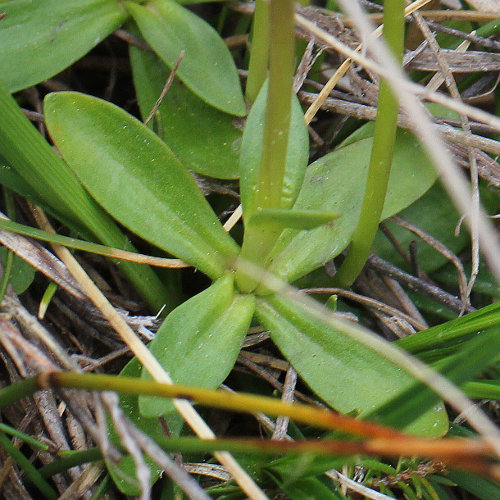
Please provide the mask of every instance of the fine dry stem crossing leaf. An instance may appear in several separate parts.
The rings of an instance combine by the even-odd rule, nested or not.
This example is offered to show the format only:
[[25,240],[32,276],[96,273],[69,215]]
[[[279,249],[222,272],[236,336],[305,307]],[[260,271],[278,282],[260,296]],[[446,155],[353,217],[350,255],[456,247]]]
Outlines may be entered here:
[[145,39],[171,69],[175,64],[181,51],[186,52],[178,70],[178,76],[192,91],[209,104],[220,110],[233,115],[242,116],[246,114],[246,109],[236,67],[229,51],[220,37],[209,24],[177,3],[169,0],[151,0],[143,6],[133,2],[126,2],[125,6],[132,15]]

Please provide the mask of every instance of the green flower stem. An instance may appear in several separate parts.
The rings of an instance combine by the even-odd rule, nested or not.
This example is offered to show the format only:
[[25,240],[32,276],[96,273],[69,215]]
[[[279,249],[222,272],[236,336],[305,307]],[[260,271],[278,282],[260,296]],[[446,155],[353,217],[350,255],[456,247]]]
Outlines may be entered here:
[[291,111],[292,82],[294,65],[294,3],[290,0],[273,0],[270,4],[269,86],[264,130],[263,151],[260,167],[258,204],[259,208],[281,208],[282,188],[285,169]]
[[251,49],[248,75],[245,94],[247,99],[253,104],[261,88],[267,77],[268,62],[269,54],[269,28],[270,2],[267,0],[256,0],[252,33]]
[[12,458],[15,462],[24,472],[29,480],[36,486],[46,499],[57,499],[58,495],[54,489],[49,484],[41,475],[39,471],[35,468],[22,452],[15,447],[7,436],[2,432],[0,432],[0,445]]
[[[392,92],[386,80],[381,80],[379,92],[378,109],[375,125],[374,139],[366,188],[359,223],[354,233],[351,246],[347,256],[335,277],[336,286],[349,287],[360,273],[367,259],[377,231],[385,199],[392,161],[393,151],[397,126],[397,119],[399,108],[397,98]],[[401,61],[404,47],[404,0],[384,0],[384,34],[386,41],[398,60]]]
[[[269,81],[263,139],[263,150],[259,168],[258,188],[256,202],[258,209],[281,209],[281,202],[291,115],[291,105],[295,50],[294,29],[294,3],[290,0],[271,0],[270,5],[269,42]],[[241,258],[261,265],[281,232],[274,227],[248,224],[245,229]],[[237,283],[242,292],[249,292],[256,288],[259,278],[251,279],[238,274]]]

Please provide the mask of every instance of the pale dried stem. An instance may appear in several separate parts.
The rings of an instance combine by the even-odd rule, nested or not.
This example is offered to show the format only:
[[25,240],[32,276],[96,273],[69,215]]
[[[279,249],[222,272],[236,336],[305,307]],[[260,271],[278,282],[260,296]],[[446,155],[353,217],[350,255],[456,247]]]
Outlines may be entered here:
[[144,122],[145,126],[152,120],[162,103],[173,82],[175,76],[178,70],[180,64],[185,55],[185,51],[181,50],[178,58],[173,68],[170,73],[158,99],[157,100],[150,113]]
[[[137,460],[141,467],[146,468],[147,472],[141,470],[137,467],[136,472],[136,476],[143,484],[150,473],[149,469],[143,459],[141,450],[158,464],[169,476],[172,480],[180,486],[189,499],[194,500],[210,500],[210,498],[193,478],[163,451],[160,446],[153,441],[144,433],[135,427],[127,418],[122,410],[119,406],[119,397],[114,393],[108,392],[101,395],[103,401],[112,416],[115,426],[125,444],[133,442],[133,446],[140,449],[133,449],[138,452]],[[146,492],[146,487],[142,491],[142,499],[147,500],[151,497]],[[147,489],[150,490],[150,485],[148,480]]]
[[340,484],[348,489],[360,494],[364,497],[373,500],[394,500],[394,498],[381,493],[376,491],[361,484],[357,482],[343,474],[333,469],[325,473],[326,476],[336,481]]
[[[405,108],[415,106],[416,97],[429,100],[447,107],[459,113],[465,114],[469,117],[489,125],[495,129],[500,131],[500,119],[486,112],[463,103],[457,102],[452,98],[436,92],[431,92],[427,89],[406,79],[399,67],[393,64],[383,66],[372,60],[365,57],[325,31],[301,15],[296,13],[295,18],[298,25],[324,43],[343,55],[351,59],[366,69],[370,70],[382,77],[387,78],[396,89],[397,86],[397,93],[406,96],[412,96],[411,102],[407,103],[403,102]],[[380,42],[375,39],[371,39],[370,51],[374,45],[378,50]],[[365,35],[368,39],[372,31]],[[418,111],[418,115],[422,116],[422,111]],[[367,29],[372,29],[371,24]]]
[[[460,281],[460,289],[462,300],[467,303],[479,270],[479,240],[477,220],[479,216],[479,212],[480,204],[477,157],[477,150],[471,147],[467,147],[472,195],[471,202],[471,210],[469,214],[470,219],[472,258],[472,265],[470,279],[464,290],[462,281]],[[450,68],[446,59],[442,54],[441,50],[434,36],[421,15],[417,11],[413,15],[418,26],[435,55],[441,70],[443,78],[452,98],[461,101],[461,96]],[[462,128],[466,134],[471,135],[471,129],[468,117],[461,112],[460,117]],[[459,271],[459,275],[463,276],[463,266]]]
[[[122,316],[118,313],[92,281],[69,251],[64,247],[53,245],[54,251],[65,264],[72,275],[79,283],[92,301],[122,338],[144,367],[157,382],[172,384],[172,380],[157,360],[128,325]],[[215,452],[214,456],[224,465],[233,476],[235,480],[250,498],[261,500],[268,498],[257,485],[228,452]],[[199,438],[206,439],[214,439],[215,435],[189,402],[182,400],[173,399],[176,408]],[[55,232],[40,210],[38,222],[45,231]]]
[[455,254],[442,243],[424,231],[416,225],[398,216],[394,216],[392,220],[397,224],[411,232],[420,238],[451,262],[457,270],[460,294],[461,298],[464,303],[464,307],[470,305],[467,293],[467,281],[464,269],[462,263],[456,254]]
[[[291,365],[289,367],[286,373],[281,400],[284,402],[292,403],[294,400],[294,393],[297,381],[297,373]],[[271,439],[282,440],[286,438],[288,427],[289,421],[289,417],[283,417],[281,416],[277,418],[275,426]]]
[[242,205],[240,204],[234,211],[233,213],[223,226],[226,232],[229,232],[235,225],[240,219],[242,216]]
[[382,312],[387,315],[399,317],[412,325],[415,329],[420,330],[426,329],[426,325],[409,315],[380,301],[345,289],[325,287],[326,288],[315,288],[301,289],[302,292],[310,294],[331,294],[339,295],[345,298],[359,303],[371,309]]
[[[408,114],[414,121],[414,127],[437,169],[441,172],[443,180],[452,198],[461,211],[468,212],[471,194],[466,182],[457,170],[435,132],[435,128],[428,120],[415,94],[423,95],[417,85],[404,83],[404,76],[394,61],[388,49],[378,41],[374,40],[371,47],[376,53],[376,57],[384,63],[384,76],[389,76],[388,81]],[[431,387],[459,411],[471,410],[466,414],[470,424],[486,439],[500,457],[500,433],[496,427],[481,410],[477,408],[448,380],[414,358],[393,350],[394,346],[390,344],[379,350],[371,338],[370,344],[380,353],[398,364],[410,373]],[[482,247],[489,264],[498,280],[500,276],[499,250],[495,234],[482,212],[478,224]],[[369,33],[373,30],[357,3],[340,0],[343,7],[356,21],[360,33]],[[469,116],[473,116],[467,105],[453,103],[453,107]],[[488,122],[498,127],[498,119],[489,116],[485,113],[480,113],[485,115]],[[450,98],[440,101],[445,104]]]
[[[352,65],[354,59],[347,58],[336,71],[324,86],[318,95],[315,102],[312,103],[307,110],[304,116],[307,125],[310,123],[327,98],[343,76],[344,76]],[[408,16],[432,0],[418,0],[409,5],[405,10],[405,16]],[[383,25],[380,25],[377,29],[373,31],[372,36],[375,38],[380,36],[383,32]],[[354,50],[357,52],[363,51],[363,45],[361,44]]]

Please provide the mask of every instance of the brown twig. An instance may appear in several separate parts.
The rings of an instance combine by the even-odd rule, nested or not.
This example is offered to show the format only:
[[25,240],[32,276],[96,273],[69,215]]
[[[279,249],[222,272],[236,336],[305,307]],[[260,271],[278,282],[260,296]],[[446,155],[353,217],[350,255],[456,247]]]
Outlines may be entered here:
[[[367,261],[368,266],[392,278],[415,291],[429,297],[459,314],[463,311],[463,302],[457,297],[452,295],[435,285],[418,278],[407,273],[395,266],[375,255],[371,255]],[[476,309],[469,305],[465,308],[465,312],[472,312]]]
[[180,64],[185,55],[185,51],[181,50],[178,58],[173,68],[170,73],[158,99],[157,100],[150,113],[144,122],[146,126],[152,119],[158,110],[173,82],[175,76],[178,70]]

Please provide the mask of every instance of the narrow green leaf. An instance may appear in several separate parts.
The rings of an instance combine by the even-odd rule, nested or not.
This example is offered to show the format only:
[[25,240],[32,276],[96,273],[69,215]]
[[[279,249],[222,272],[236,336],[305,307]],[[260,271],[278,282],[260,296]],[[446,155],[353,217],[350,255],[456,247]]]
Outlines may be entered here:
[[[19,295],[23,293],[32,283],[35,277],[35,269],[24,260],[17,256],[14,257],[12,268],[9,279],[10,284],[14,287],[15,292]],[[8,250],[3,246],[0,250],[0,257],[5,269],[5,265],[7,258]]]
[[[252,295],[235,295],[232,275],[225,275],[206,290],[190,299],[170,313],[156,334],[149,347],[151,351],[176,383],[214,389],[222,383],[233,367],[250,323],[255,307],[255,301]],[[139,396],[140,411],[146,417],[159,416],[171,412],[174,408],[171,400],[157,398],[149,396]],[[145,379],[152,379],[144,369],[142,376]]]
[[491,500],[496,498],[500,498],[500,483],[482,477],[471,473],[459,470],[452,470],[447,473],[446,477],[473,495],[481,500]]
[[[193,93],[181,82],[175,78],[151,123],[156,133],[162,138],[184,165],[198,173],[216,178],[234,179],[239,177],[239,156],[242,134],[238,126],[239,119],[211,107]],[[143,121],[147,118],[160,95],[170,71],[154,53],[143,51],[131,45],[129,49],[135,88]]]
[[57,493],[45,479],[31,462],[12,442],[3,432],[0,432],[0,447],[11,457],[14,462],[23,472],[27,479],[36,486],[36,487],[46,500],[55,500],[59,497]]
[[[498,356],[500,349],[500,328],[496,327],[481,333],[461,346],[458,353],[448,357],[434,364],[433,368],[440,372],[457,385],[461,385],[469,380],[475,375],[485,371],[488,367]],[[403,422],[411,422],[416,414],[431,408],[434,404],[439,404],[440,398],[433,390],[415,381],[410,387],[380,408],[373,411],[369,418],[383,422],[387,425],[399,425]]]
[[[256,100],[248,117],[243,135],[240,159],[240,190],[244,217],[247,221],[258,208],[256,200],[259,177],[259,170],[261,162],[268,82],[262,88]],[[290,122],[286,167],[283,185],[281,208],[292,208],[303,182],[309,155],[309,138],[303,115],[302,109],[295,95],[292,96],[292,112]]]
[[44,106],[47,126],[52,137],[64,158],[93,197],[112,215],[121,223],[151,243],[195,266],[212,278],[216,278],[223,273],[228,261],[237,255],[238,247],[225,231],[200,191],[192,177],[163,142],[147,127],[120,108],[103,100],[72,92],[62,92],[46,96]]
[[417,353],[429,349],[434,349],[440,347],[448,341],[459,339],[468,335],[500,324],[500,302],[496,302],[479,310],[461,317],[416,333],[415,334],[396,341],[396,344],[400,347],[411,353]]
[[11,0],[1,2],[1,11],[6,14],[0,24],[0,45],[2,52],[0,59],[0,73],[11,92],[32,86],[59,73],[88,52],[121,25],[127,17],[127,13],[117,0]]
[[460,387],[468,397],[472,399],[489,399],[500,400],[500,380],[478,380],[476,381],[471,381],[467,382]]
[[[267,465],[266,469],[278,475],[284,479],[289,478],[302,478],[320,475],[331,469],[337,469],[350,464],[365,465],[365,460],[361,461],[359,457],[355,456],[334,456],[328,455],[302,454],[297,456],[290,456],[280,457],[272,461]],[[334,432],[333,432],[321,437],[327,441]],[[372,463],[369,468],[373,470]]]
[[286,228],[292,228],[308,230],[327,224],[339,217],[339,215],[323,211],[306,210],[302,211],[297,211],[285,209],[265,209],[256,211],[249,220],[248,225],[261,225],[274,226],[280,230]]
[[170,69],[175,65],[182,50],[186,51],[177,74],[190,90],[213,107],[230,114],[243,116],[247,113],[236,67],[229,50],[215,30],[198,16],[171,0],[151,0],[143,6],[133,2],[126,2],[125,6],[133,17],[145,39]]
[[[361,417],[365,417],[410,387],[416,380],[393,363],[365,346],[358,343],[301,310],[297,311],[296,305],[287,298],[273,295],[257,299],[257,315],[263,326],[271,331],[271,338],[313,391],[330,405],[343,413],[358,412]],[[432,437],[442,436],[448,430],[448,420],[443,406],[438,406],[420,415],[414,422],[405,427],[405,431],[417,435]]]
[[[106,245],[133,251],[133,246],[102,209],[91,199],[68,166],[55,152],[24,115],[16,102],[0,80],[0,108],[2,112],[0,123],[0,155],[5,159],[9,169],[13,171],[14,175],[3,172],[0,178],[5,174],[13,181],[10,185],[14,190],[21,188],[21,194],[35,194],[35,201],[43,200],[41,206],[50,209],[50,212],[76,232],[90,238],[95,237]],[[120,267],[153,309],[158,310],[164,305],[169,309],[174,305],[158,278],[150,268],[129,263],[122,263]]]
[[[142,431],[154,440],[159,440],[165,437],[164,427],[162,426],[157,418],[148,418],[141,416],[139,410],[138,397],[133,395],[121,394],[119,404],[126,417],[130,419],[138,429]],[[131,456],[126,454],[118,464],[105,460],[108,471],[115,484],[122,493],[126,495],[140,495],[141,492],[136,479],[136,469],[135,464]],[[183,418],[177,413],[172,413],[165,417],[165,424],[167,425],[172,437],[179,436],[184,422]],[[135,357],[123,368],[119,376],[136,378],[140,377],[142,366]],[[144,456],[146,463],[150,469],[152,483],[153,485],[161,475],[164,470],[148,457]],[[112,443],[119,444],[121,441],[110,418],[108,416],[108,434]]]
[[[271,253],[269,269],[290,282],[319,267],[343,251],[349,243],[358,221],[367,176],[368,166],[373,139],[368,138],[342,148],[318,160],[308,168],[302,189],[294,206],[298,210],[324,210],[342,214],[333,224],[309,231],[285,230]],[[416,140],[409,132],[398,130],[388,188],[381,220],[397,213],[415,201],[431,187],[436,178],[436,173]]]

